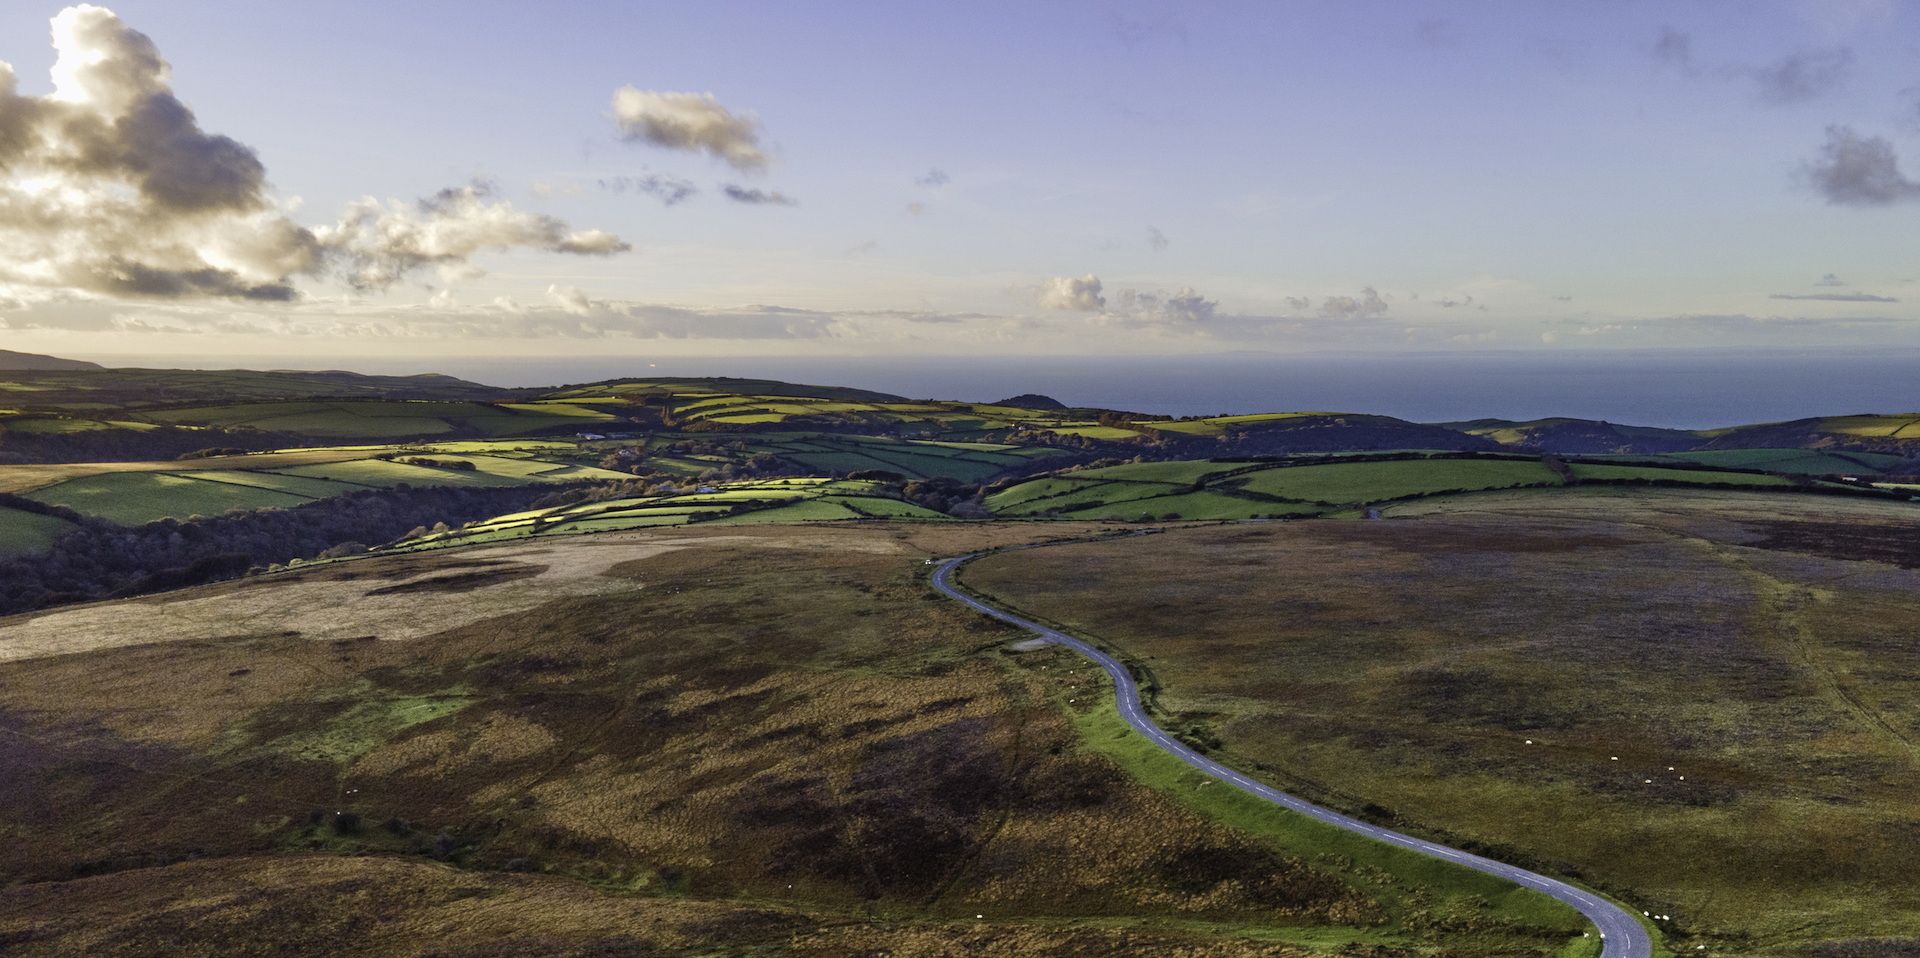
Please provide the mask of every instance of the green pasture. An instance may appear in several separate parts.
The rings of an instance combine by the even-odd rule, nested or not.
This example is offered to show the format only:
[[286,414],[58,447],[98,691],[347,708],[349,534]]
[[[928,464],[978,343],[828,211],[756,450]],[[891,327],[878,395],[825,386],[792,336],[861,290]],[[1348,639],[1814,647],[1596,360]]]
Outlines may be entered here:
[[47,504],[64,505],[84,514],[101,517],[121,525],[135,526],[165,518],[184,519],[194,515],[217,516],[233,509],[286,508],[310,501],[310,497],[237,483],[206,480],[193,475],[150,472],[120,472],[71,479],[27,493],[28,497]]
[[1183,460],[1177,461],[1123,464],[1075,471],[1068,475],[1078,479],[1108,479],[1186,484],[1191,484],[1204,478],[1237,469],[1249,468],[1247,463],[1218,463],[1207,460]]
[[1871,437],[1920,437],[1920,415],[1872,415],[1827,417],[1820,420],[1818,429],[1825,432]]
[[[1174,484],[1112,481],[1081,484],[1076,488],[1045,498],[1033,499],[1017,505],[1007,507],[1012,514],[1032,514],[1056,509],[1066,511],[1085,509],[1098,509],[1103,506],[1127,506],[1130,511],[1137,512],[1134,503],[1190,492],[1191,484]],[[996,497],[987,501],[994,504]]]
[[810,499],[783,506],[710,520],[717,523],[739,524],[758,523],[786,523],[859,519],[859,515],[839,504],[821,499]]
[[1299,515],[1318,514],[1323,508],[1306,504],[1277,503],[1244,499],[1214,492],[1200,491],[1117,502],[1108,507],[1083,508],[1073,514],[1075,519],[1098,518],[1110,513],[1121,519],[1137,519],[1143,515],[1158,519],[1201,520],[1239,520],[1268,515]]
[[626,474],[590,467],[558,465],[541,461],[512,459],[488,456],[468,455],[445,457],[473,462],[477,468],[472,471],[420,466],[400,462],[369,459],[275,469],[276,474],[318,478],[364,486],[391,487],[403,482],[413,486],[436,486],[500,487],[592,479],[608,480],[632,478]]
[[501,487],[526,484],[510,477],[492,475],[487,472],[441,469],[368,459],[293,467],[277,470],[279,474],[313,477],[363,486],[389,488],[402,483],[419,486],[443,485],[448,486]]
[[7,419],[2,423],[8,431],[32,435],[49,435],[70,434],[117,429],[144,431],[156,428],[153,424],[118,420],[102,420],[62,417],[21,417]]
[[1856,473],[1873,473],[1907,461],[1906,457],[1883,453],[1853,452],[1795,449],[1740,449],[1674,453],[1655,456],[1594,457],[1636,461],[1680,462],[1735,469],[1756,469],[1765,471],[1814,475]]
[[145,414],[154,419],[179,424],[229,427],[244,426],[267,431],[286,431],[318,436],[359,437],[394,437],[443,434],[459,428],[475,429],[498,436],[559,425],[587,425],[613,419],[609,414],[571,404],[516,403],[496,404],[420,400],[416,401],[319,401],[238,403],[159,410]]
[[0,506],[0,558],[38,554],[47,551],[59,535],[74,528],[72,524],[62,519]]
[[1339,462],[1268,469],[1245,476],[1244,490],[1291,499],[1330,503],[1372,503],[1454,490],[1480,490],[1532,485],[1561,485],[1561,477],[1542,462],[1483,459],[1419,459],[1372,462]]
[[1070,494],[1100,483],[1069,478],[1043,478],[1020,483],[989,496],[985,500],[987,507],[996,511],[1013,508],[1031,502],[1051,497]]
[[584,533],[605,532],[683,525],[687,523],[690,512],[661,512],[625,514],[621,515],[564,519],[543,527],[543,532]]
[[844,507],[870,517],[885,518],[904,518],[944,520],[950,517],[910,502],[879,497],[865,496],[825,496],[820,501]]
[[183,474],[202,481],[231,484],[269,490],[312,499],[319,499],[355,491],[362,486],[303,476],[235,469],[231,470],[201,470]]
[[1654,466],[1637,466],[1579,463],[1569,465],[1574,480],[1616,481],[1623,480],[1662,480],[1701,485],[1720,483],[1747,486],[1793,486],[1795,481],[1785,477],[1761,474],[1663,468]]

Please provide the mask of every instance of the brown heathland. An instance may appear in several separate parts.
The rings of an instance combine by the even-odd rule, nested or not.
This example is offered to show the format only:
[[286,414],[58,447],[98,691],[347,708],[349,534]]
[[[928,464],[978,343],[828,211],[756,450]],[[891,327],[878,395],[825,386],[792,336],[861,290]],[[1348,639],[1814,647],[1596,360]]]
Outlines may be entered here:
[[1150,673],[1169,723],[1272,781],[1339,807],[1501,857],[1597,882],[1658,915],[1674,941],[1737,953],[1821,939],[1920,935],[1920,843],[1920,642],[1920,580],[1896,545],[1920,540],[1920,512],[1907,505],[1714,493],[1599,491],[1576,494],[1502,494],[1401,506],[1381,522],[1322,521],[1182,530],[1149,537],[1008,553],[979,560],[963,576],[972,587],[1118,649]]
[[[1238,931],[1337,925],[1363,937],[1388,917],[1343,865],[1301,862],[1133,782],[1105,757],[1082,750],[1046,666],[1066,653],[1003,654],[1016,635],[927,589],[923,558],[1097,530],[1063,524],[676,529],[353,562],[1,622],[0,629],[0,829],[0,941],[18,955],[198,953],[456,954],[634,954],[687,950],[845,955],[872,953],[1101,954],[1125,948],[1278,956],[1285,947],[1236,942]],[[1558,948],[1557,929],[1505,930],[1477,947],[1531,953]],[[1083,918],[1150,920],[1158,930],[1066,926]]]

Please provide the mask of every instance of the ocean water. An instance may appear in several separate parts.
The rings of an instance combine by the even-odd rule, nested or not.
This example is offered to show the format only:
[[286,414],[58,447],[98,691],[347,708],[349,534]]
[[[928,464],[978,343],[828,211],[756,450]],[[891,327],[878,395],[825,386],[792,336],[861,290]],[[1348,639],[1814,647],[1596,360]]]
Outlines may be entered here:
[[[1382,414],[1424,423],[1489,418],[1520,420],[1565,416],[1636,425],[1699,429],[1830,415],[1920,412],[1920,349],[1839,352],[1725,351],[1400,353],[1239,353],[1168,357],[820,357],[816,356],[497,358],[443,356],[436,358],[223,357],[211,363],[163,363],[212,367],[342,369],[385,374],[438,372],[499,386],[539,386],[582,383],[627,376],[728,376],[856,387],[918,398],[989,402],[1024,393],[1046,394],[1066,404],[1172,415],[1203,415],[1312,410]],[[88,357],[110,365],[163,366],[149,357]]]

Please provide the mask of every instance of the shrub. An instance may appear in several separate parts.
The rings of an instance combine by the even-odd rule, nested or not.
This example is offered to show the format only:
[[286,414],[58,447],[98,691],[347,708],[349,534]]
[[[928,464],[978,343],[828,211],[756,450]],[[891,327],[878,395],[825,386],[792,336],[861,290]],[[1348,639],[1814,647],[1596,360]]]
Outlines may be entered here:
[[362,818],[359,814],[348,811],[343,811],[335,814],[332,823],[332,827],[335,833],[341,835],[348,835],[357,832]]

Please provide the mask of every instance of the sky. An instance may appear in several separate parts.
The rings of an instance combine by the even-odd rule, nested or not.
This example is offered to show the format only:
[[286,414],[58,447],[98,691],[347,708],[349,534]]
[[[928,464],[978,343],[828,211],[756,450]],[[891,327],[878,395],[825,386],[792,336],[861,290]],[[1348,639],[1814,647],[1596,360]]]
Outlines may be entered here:
[[1920,346],[1920,3],[1873,0],[1415,3],[842,3],[130,2],[66,8],[16,0],[0,13],[0,273],[0,348],[74,356],[149,356],[203,366],[238,356],[295,366],[355,359],[658,359],[678,356],[941,357],[1658,350],[1883,352]]

